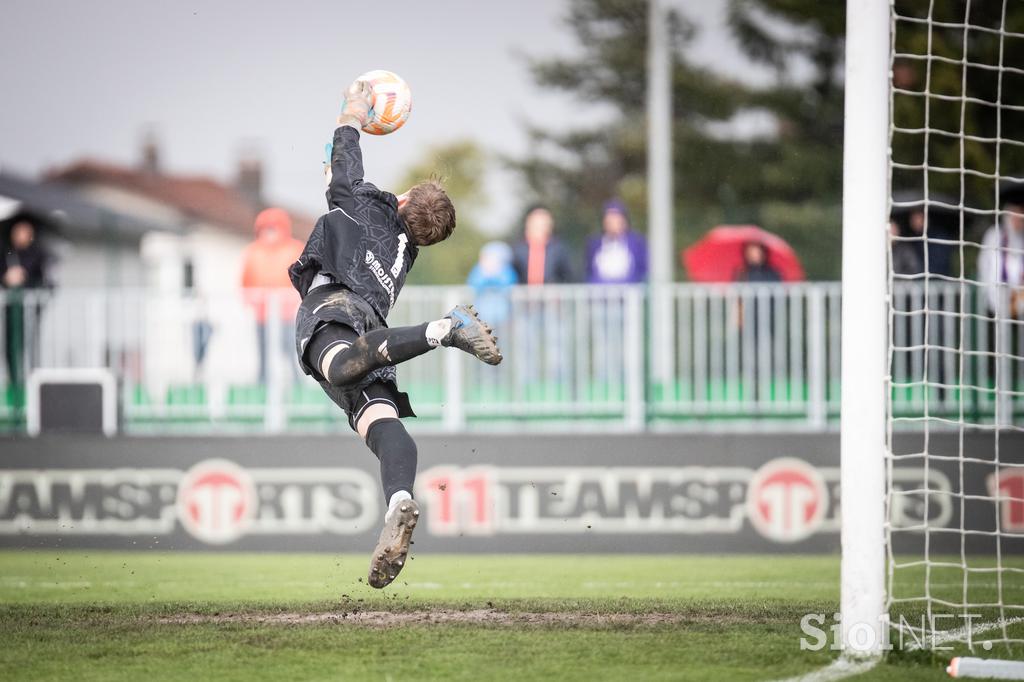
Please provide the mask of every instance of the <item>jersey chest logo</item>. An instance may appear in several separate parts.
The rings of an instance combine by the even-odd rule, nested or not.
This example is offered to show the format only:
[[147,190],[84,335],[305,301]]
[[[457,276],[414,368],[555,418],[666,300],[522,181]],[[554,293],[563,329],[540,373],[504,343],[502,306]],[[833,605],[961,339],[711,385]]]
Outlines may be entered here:
[[395,282],[381,262],[371,251],[367,250],[365,256],[365,263],[380,284],[388,294],[390,304],[393,305],[395,300]]

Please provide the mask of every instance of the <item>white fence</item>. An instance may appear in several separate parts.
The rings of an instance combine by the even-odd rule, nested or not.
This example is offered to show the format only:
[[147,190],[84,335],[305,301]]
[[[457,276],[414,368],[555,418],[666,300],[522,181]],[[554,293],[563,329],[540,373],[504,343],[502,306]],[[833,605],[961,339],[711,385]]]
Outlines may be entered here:
[[838,411],[840,287],[838,283],[811,284],[771,285],[738,284],[713,286],[678,284],[654,293],[654,308],[671,319],[666,339],[651,338],[651,357],[657,361],[652,377],[652,414],[693,420],[707,426],[707,418],[730,418],[737,427],[756,421],[764,427],[779,426],[824,430]]
[[[839,404],[840,289],[835,282],[776,285],[672,285],[665,288],[580,286],[519,287],[478,297],[481,315],[493,323],[506,356],[502,365],[490,368],[457,351],[436,350],[399,367],[400,386],[409,392],[420,419],[411,421],[416,428],[447,430],[826,430],[836,427]],[[7,431],[23,428],[21,384],[32,368],[109,367],[119,379],[122,429],[131,432],[325,431],[348,428],[339,411],[296,366],[293,333],[278,311],[294,306],[291,296],[270,294],[265,324],[258,323],[254,309],[238,292],[203,298],[130,290],[60,290],[9,295],[2,299],[5,361],[0,380],[0,422]],[[995,409],[997,393],[989,346],[994,328],[974,296],[964,297],[956,286],[931,284],[927,289],[910,283],[896,288],[892,334],[893,411],[907,421],[970,409],[981,419]],[[464,287],[406,287],[389,321],[393,327],[441,317],[454,303],[474,298]],[[1018,410],[1024,409],[1024,369],[1022,345],[1001,374]],[[1024,344],[1024,335],[1014,334],[1013,344]]]

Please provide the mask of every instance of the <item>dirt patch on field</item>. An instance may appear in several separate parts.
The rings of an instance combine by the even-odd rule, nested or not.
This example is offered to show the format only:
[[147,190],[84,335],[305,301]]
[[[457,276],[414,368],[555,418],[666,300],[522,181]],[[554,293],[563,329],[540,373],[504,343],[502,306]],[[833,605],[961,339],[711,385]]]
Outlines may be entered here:
[[313,613],[286,612],[276,613],[248,613],[184,614],[159,618],[157,622],[173,624],[246,623],[293,625],[312,625],[333,624],[383,628],[395,626],[461,624],[503,626],[558,626],[567,627],[649,626],[700,621],[722,623],[722,618],[712,618],[700,615],[671,613],[647,613],[519,612],[490,609],[456,610],[441,609],[426,611],[394,611],[356,610]]

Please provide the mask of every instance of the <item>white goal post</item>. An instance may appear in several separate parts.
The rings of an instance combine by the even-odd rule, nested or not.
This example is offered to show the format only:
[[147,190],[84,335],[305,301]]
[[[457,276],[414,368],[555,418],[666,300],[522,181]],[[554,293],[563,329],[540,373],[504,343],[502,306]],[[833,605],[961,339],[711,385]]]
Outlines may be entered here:
[[884,621],[885,546],[884,542],[886,415],[885,410],[887,335],[886,275],[889,186],[888,157],[889,119],[889,47],[890,9],[888,0],[847,0],[843,181],[841,419],[841,607],[843,651],[867,656],[878,655],[887,626]]

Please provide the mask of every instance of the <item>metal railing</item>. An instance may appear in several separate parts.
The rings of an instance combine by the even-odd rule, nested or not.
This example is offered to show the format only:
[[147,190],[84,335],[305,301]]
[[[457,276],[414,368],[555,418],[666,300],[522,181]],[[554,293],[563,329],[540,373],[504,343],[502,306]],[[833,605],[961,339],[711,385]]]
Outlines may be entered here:
[[669,323],[660,336],[650,336],[653,371],[651,375],[652,417],[671,418],[694,428],[761,426],[825,430],[838,415],[840,292],[839,283],[777,285],[732,284],[715,286],[679,284],[652,293],[652,309]]
[[[499,367],[489,367],[455,351],[436,351],[399,366],[399,379],[421,419],[411,421],[415,428],[446,430],[827,430],[837,427],[839,404],[840,288],[837,282],[772,285],[583,286],[518,287],[477,297],[482,316],[494,325],[506,357]],[[238,291],[214,296],[186,296],[138,290],[61,290],[12,293],[0,296],[6,362],[0,372],[0,428],[15,432],[24,426],[23,382],[33,368],[106,367],[118,378],[122,430],[138,433],[337,431],[348,428],[340,412],[297,367],[288,311],[297,303],[291,293],[267,292],[267,314],[261,324],[253,306]],[[989,346],[994,333],[979,290],[965,293],[955,284],[900,283],[893,292],[891,413],[906,420],[969,414],[971,423],[983,423],[995,412],[1000,389],[1011,396],[1010,413],[1024,409],[1024,334],[1011,335],[998,384]],[[456,303],[475,298],[466,287],[406,287],[388,322],[395,327],[440,317]]]

